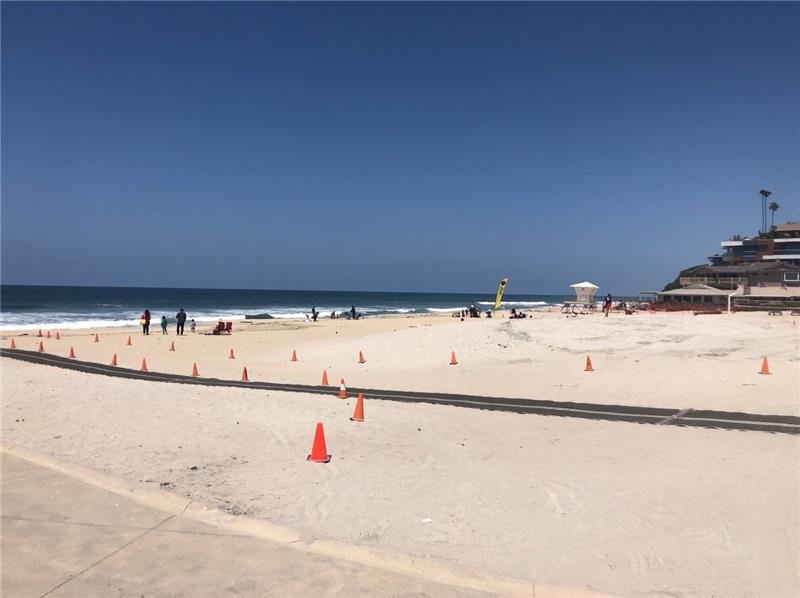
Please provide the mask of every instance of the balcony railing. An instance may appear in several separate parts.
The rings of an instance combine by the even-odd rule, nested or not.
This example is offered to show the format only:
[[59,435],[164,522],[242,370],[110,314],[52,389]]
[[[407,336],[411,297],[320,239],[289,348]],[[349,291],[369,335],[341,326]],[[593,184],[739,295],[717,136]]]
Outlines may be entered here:
[[679,282],[682,286],[685,286],[693,284],[701,284],[728,289],[736,289],[740,281],[738,278],[733,278],[727,277],[723,278],[700,276],[695,276],[693,277],[680,277]]

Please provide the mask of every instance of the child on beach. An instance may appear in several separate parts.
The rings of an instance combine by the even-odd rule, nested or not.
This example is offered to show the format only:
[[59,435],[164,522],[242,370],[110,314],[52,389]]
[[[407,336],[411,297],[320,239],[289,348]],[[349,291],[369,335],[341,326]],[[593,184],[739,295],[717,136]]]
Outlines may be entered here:
[[167,321],[166,317],[162,315],[161,321],[162,335],[167,335]]
[[194,319],[191,319],[190,328],[190,330],[193,334],[196,330],[196,324]]

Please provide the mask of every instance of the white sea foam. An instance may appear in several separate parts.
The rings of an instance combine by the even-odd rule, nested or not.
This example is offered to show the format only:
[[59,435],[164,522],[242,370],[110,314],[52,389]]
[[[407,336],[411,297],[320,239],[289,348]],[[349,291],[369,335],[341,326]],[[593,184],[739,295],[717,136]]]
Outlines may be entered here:
[[[543,301],[503,301],[501,306],[512,307],[535,307],[539,306],[552,305],[547,302]],[[479,301],[478,304],[481,305],[494,306],[495,302],[485,301]]]
[[[267,314],[273,318],[278,319],[304,319],[311,316],[310,310],[297,311],[297,308],[270,308],[259,312],[253,312],[252,315]],[[394,313],[413,313],[417,310],[413,308],[396,308],[368,307],[366,308],[357,308],[357,313],[364,315]],[[317,311],[321,320],[329,317],[331,312],[335,311],[337,315],[344,313],[349,313],[348,309],[325,307],[320,307]]]
[[[272,318],[279,319],[305,319],[306,317],[310,317],[310,312],[278,312],[274,310],[263,312],[269,314]],[[323,317],[324,312],[320,311],[318,318],[319,317]]]
[[426,311],[436,313],[450,313],[460,311],[468,308],[465,306],[459,306],[461,307],[438,308],[426,308]]
[[113,327],[138,326],[138,319],[134,320],[129,320],[86,320],[64,321],[41,321],[38,323],[14,323],[4,322],[0,327],[0,331],[33,330],[43,329],[60,330],[70,330],[88,328]]
[[[131,315],[125,314],[126,317],[110,317],[104,318],[99,314],[82,314],[56,313],[34,314],[30,313],[18,314],[11,314],[3,313],[0,322],[0,331],[33,330],[74,330],[92,328],[139,326],[140,314]],[[244,315],[239,312],[222,312],[209,314],[202,312],[196,315],[189,315],[197,322],[215,322],[219,320],[231,321],[244,319]],[[161,314],[153,312],[150,326],[157,327],[160,322]],[[168,317],[170,325],[174,325],[174,314]],[[118,316],[123,314],[114,314]]]

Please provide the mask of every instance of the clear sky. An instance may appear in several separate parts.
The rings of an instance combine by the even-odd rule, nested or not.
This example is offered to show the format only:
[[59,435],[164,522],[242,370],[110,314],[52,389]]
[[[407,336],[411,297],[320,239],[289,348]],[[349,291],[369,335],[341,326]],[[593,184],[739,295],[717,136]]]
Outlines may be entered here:
[[660,288],[684,267],[702,263],[732,234],[755,234],[760,222],[760,188],[768,187],[781,207],[775,221],[800,220],[800,3],[490,3],[2,3],[2,276],[5,283],[357,290],[474,291],[493,288],[501,274],[511,277],[509,293],[567,293],[569,284],[587,279],[617,294]]

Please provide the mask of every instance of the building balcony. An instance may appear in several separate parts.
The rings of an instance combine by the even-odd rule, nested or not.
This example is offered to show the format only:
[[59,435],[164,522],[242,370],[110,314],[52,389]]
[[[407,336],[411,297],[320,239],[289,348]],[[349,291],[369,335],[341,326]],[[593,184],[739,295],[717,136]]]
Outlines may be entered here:
[[691,276],[687,277],[680,277],[679,280],[680,285],[685,286],[696,284],[702,284],[719,288],[735,290],[739,284],[740,280],[738,277],[722,277],[700,276]]

